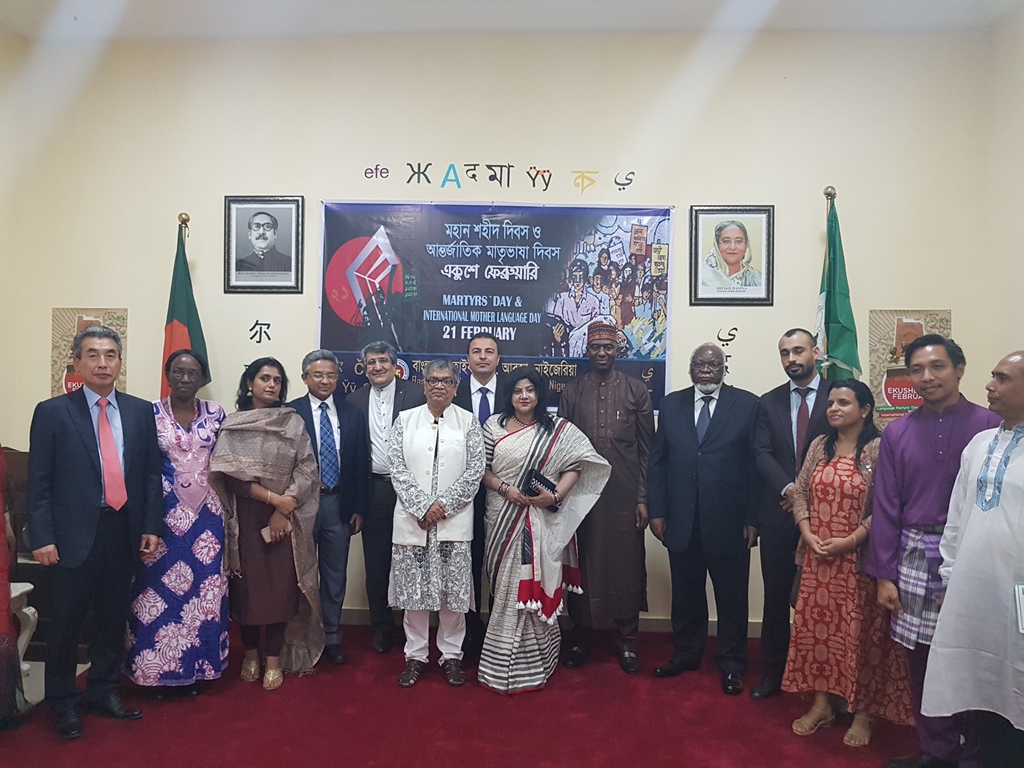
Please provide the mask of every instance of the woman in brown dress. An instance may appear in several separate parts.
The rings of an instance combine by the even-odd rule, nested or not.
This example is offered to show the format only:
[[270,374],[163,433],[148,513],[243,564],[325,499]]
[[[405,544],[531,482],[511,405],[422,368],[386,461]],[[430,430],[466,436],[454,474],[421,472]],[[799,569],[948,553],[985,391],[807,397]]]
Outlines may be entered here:
[[843,740],[847,746],[860,747],[869,744],[876,715],[898,724],[912,723],[910,692],[904,654],[896,652],[890,637],[888,613],[876,604],[875,581],[864,574],[859,560],[870,531],[872,481],[880,440],[873,418],[874,398],[865,383],[852,380],[834,383],[828,397],[828,432],[812,441],[797,481],[793,515],[802,535],[796,558],[803,565],[788,656],[782,687],[787,692],[815,693],[810,710],[792,724],[795,734],[806,737],[836,720],[830,696],[845,699],[854,719]]
[[212,481],[225,502],[226,561],[231,576],[229,594],[231,618],[239,622],[245,651],[241,675],[244,681],[257,681],[260,676],[260,637],[263,633],[264,689],[273,691],[282,685],[284,670],[310,670],[322,653],[324,639],[317,589],[317,559],[311,533],[317,510],[319,485],[316,459],[301,417],[293,409],[281,407],[287,396],[287,378],[282,365],[275,358],[261,358],[250,364],[242,375],[237,398],[237,411],[225,418],[210,465]]

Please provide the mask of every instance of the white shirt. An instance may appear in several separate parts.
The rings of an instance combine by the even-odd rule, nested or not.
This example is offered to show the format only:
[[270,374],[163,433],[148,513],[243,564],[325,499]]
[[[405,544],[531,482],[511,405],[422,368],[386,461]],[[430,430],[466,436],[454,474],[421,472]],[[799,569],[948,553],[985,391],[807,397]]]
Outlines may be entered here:
[[490,414],[494,414],[495,397],[497,377],[495,372],[487,383],[481,385],[474,376],[470,376],[470,384],[473,412],[479,421],[480,405],[480,401],[483,395],[480,390],[484,387],[488,388],[487,400],[490,406]]
[[394,400],[397,384],[393,378],[384,388],[371,387],[368,406],[368,423],[370,435],[372,472],[376,474],[389,475],[388,450],[389,440],[391,431]]
[[709,404],[709,416],[713,417],[717,405],[717,401],[721,390],[721,385],[720,383],[714,392],[705,394],[694,386],[694,393],[695,397],[694,404],[694,424],[696,425],[700,413],[704,405],[703,397],[708,396],[712,398]]
[[320,454],[321,434],[321,404],[327,403],[328,416],[333,430],[335,448],[339,455],[340,460],[340,428],[339,419],[333,397],[322,401],[310,392],[309,398],[313,415],[313,420],[316,436],[316,452],[319,459]]

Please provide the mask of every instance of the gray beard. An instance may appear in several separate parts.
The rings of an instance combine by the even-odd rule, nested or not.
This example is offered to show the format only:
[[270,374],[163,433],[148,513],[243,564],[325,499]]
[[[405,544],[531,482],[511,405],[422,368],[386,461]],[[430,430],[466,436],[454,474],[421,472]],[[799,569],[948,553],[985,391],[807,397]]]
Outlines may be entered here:
[[709,395],[715,393],[721,386],[721,384],[699,383],[695,385],[696,389],[704,395]]

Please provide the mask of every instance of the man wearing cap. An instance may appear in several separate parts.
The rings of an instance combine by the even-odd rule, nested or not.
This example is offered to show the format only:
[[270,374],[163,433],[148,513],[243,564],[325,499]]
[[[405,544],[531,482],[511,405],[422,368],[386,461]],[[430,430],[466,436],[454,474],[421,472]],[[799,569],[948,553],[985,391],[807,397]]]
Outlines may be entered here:
[[599,320],[588,326],[586,352],[592,370],[583,377],[570,382],[562,393],[558,414],[572,422],[586,434],[597,451],[610,463],[613,472],[598,501],[577,532],[583,594],[568,594],[568,608],[575,625],[571,646],[563,662],[568,667],[580,667],[591,652],[591,628],[614,623],[620,668],[628,674],[639,674],[641,667],[635,651],[640,611],[647,611],[644,531],[648,522],[646,487],[648,457],[654,433],[654,420],[649,392],[642,382],[614,369],[617,355],[617,328]]

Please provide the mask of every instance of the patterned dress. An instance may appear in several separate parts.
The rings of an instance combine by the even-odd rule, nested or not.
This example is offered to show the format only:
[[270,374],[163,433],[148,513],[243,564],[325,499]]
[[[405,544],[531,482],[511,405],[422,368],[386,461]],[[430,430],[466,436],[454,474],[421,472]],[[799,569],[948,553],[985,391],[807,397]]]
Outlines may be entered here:
[[225,413],[217,403],[197,399],[190,431],[177,424],[167,401],[156,401],[154,408],[159,443],[163,457],[163,490],[166,528],[155,552],[145,557],[134,581],[127,639],[126,673],[140,686],[186,686],[200,680],[218,679],[227,665],[228,643],[227,579],[223,567],[224,519],[221,501],[208,482],[209,460]]
[[[862,553],[854,551],[826,561],[808,552],[802,572],[789,651],[782,688],[790,692],[830,692],[847,700],[850,711],[879,716],[898,724],[912,723],[910,694],[904,654],[897,651],[890,637],[888,613],[877,605],[875,581],[861,572],[857,563]],[[852,457],[835,456],[829,463],[818,463],[809,483],[810,531],[822,539],[850,536],[861,523],[861,514],[868,492],[868,483]]]

